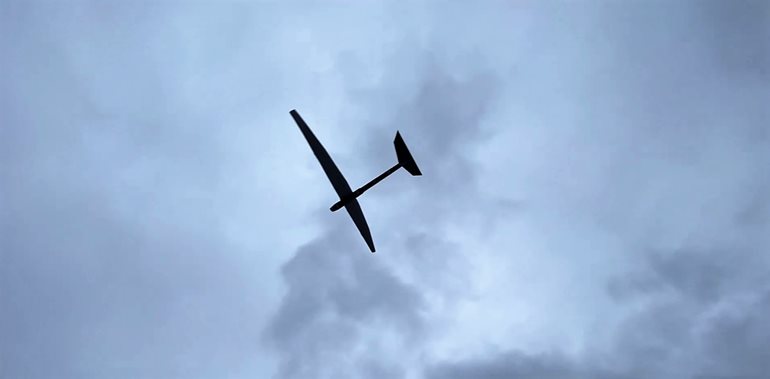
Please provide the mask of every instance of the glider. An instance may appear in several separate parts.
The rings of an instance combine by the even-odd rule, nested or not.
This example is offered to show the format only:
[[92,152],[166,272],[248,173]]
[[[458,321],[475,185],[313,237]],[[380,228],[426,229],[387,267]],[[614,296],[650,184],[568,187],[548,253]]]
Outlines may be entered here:
[[372,253],[376,251],[369,228],[357,199],[363,193],[402,167],[413,176],[421,176],[422,174],[407,147],[399,132],[397,131],[394,142],[398,162],[392,167],[353,192],[346,180],[325,149],[296,110],[291,110],[290,114],[294,119],[339,197],[339,201],[332,205],[330,209],[333,213],[344,206]]

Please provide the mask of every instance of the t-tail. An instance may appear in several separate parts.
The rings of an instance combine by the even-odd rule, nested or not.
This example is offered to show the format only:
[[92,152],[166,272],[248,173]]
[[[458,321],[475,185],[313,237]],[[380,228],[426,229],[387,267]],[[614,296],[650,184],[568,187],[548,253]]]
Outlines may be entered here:
[[394,141],[394,145],[396,152],[398,162],[392,167],[360,188],[354,191],[349,195],[341,199],[333,205],[329,209],[333,212],[339,210],[350,201],[356,198],[385,178],[402,167],[413,176],[421,176],[422,174],[399,132],[397,132]]
[[403,168],[413,176],[421,176],[422,174],[414,159],[408,149],[403,139],[398,131],[397,131],[394,143],[395,148],[397,156],[398,162]]

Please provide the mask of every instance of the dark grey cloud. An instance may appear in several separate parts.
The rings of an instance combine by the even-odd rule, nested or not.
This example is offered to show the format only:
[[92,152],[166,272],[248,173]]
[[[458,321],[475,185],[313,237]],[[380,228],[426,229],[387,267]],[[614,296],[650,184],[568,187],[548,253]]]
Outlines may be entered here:
[[576,378],[620,379],[629,377],[617,374],[607,369],[591,367],[586,367],[581,363],[574,362],[565,357],[554,354],[530,355],[518,352],[514,353],[510,352],[466,362],[461,362],[430,368],[426,373],[425,378],[445,378],[449,379],[470,378],[506,379],[529,378],[557,379]]
[[[561,359],[517,347],[498,353],[441,359],[426,368],[426,377],[501,377],[758,378],[766,376],[769,324],[760,316],[766,312],[770,272],[767,206],[767,110],[762,104],[770,99],[770,83],[767,79],[767,27],[770,15],[764,2],[695,2],[666,5],[645,3],[628,6],[604,4],[569,20],[570,32],[545,34],[556,39],[544,53],[581,59],[579,69],[571,68],[565,90],[585,93],[577,119],[569,121],[577,125],[567,153],[554,155],[554,169],[543,173],[557,189],[542,191],[543,200],[527,207],[519,217],[527,219],[529,210],[553,202],[566,218],[575,211],[582,215],[576,220],[601,226],[601,231],[623,242],[612,257],[622,254],[623,264],[615,263],[608,281],[595,280],[613,301],[608,307],[597,310],[593,330],[601,330],[609,335],[586,336],[584,352],[575,357],[566,346]],[[578,52],[562,51],[565,39],[585,48]],[[557,112],[551,116],[552,122],[565,122]],[[551,240],[564,238],[556,228]],[[556,170],[556,163],[566,165],[570,170]],[[566,183],[579,192],[564,192]]]
[[[474,200],[474,196],[459,197],[458,193],[474,191],[476,183],[475,163],[472,159],[474,151],[481,142],[490,137],[483,127],[484,118],[495,104],[494,100],[499,87],[492,71],[481,71],[467,77],[455,78],[442,65],[443,57],[427,52],[416,51],[417,57],[398,56],[398,60],[415,61],[410,74],[419,78],[414,87],[396,102],[385,102],[385,96],[393,96],[381,90],[372,90],[366,102],[352,100],[354,104],[365,109],[379,109],[373,112],[366,112],[366,119],[355,121],[372,128],[366,144],[378,147],[366,150],[366,158],[372,162],[371,166],[387,164],[393,155],[392,147],[380,141],[393,139],[393,130],[400,130],[412,140],[421,158],[420,162],[431,175],[426,175],[416,188],[424,194],[431,194],[434,200],[423,204],[428,207],[451,202],[454,207],[460,207],[458,200],[468,204]],[[384,81],[398,81],[402,73],[392,71]]]
[[[361,114],[349,123],[366,126],[369,131],[362,145],[372,147],[365,150],[360,170],[374,171],[393,164],[395,156],[391,142],[395,131],[399,129],[411,147],[424,175],[415,179],[401,172],[367,195],[363,202],[381,202],[391,209],[381,228],[384,241],[396,241],[389,255],[402,261],[399,269],[436,282],[422,290],[456,294],[466,279],[463,272],[471,262],[459,250],[455,237],[441,230],[453,224],[480,224],[485,229],[491,227],[496,219],[511,216],[517,208],[507,200],[480,195],[475,154],[479,146],[494,136],[494,131],[485,126],[486,118],[498,103],[499,87],[495,72],[482,66],[478,71],[460,75],[452,75],[448,53],[418,45],[413,51],[397,51],[391,59],[400,67],[385,72],[382,87],[351,90],[350,102]],[[398,98],[392,101],[394,87],[400,89]]]
[[[521,3],[340,6],[213,4],[102,5],[92,2],[0,6],[0,150],[0,377],[269,377],[421,377],[759,378],[767,372],[769,211],[768,140],[768,7],[762,1],[615,4]],[[400,129],[425,174],[415,179],[400,171],[361,199],[379,250],[369,255],[346,215],[327,212],[334,195],[287,114],[298,108],[333,154],[353,186],[362,183],[393,164],[392,137]]]
[[[380,333],[391,331],[396,334],[402,349],[409,349],[410,343],[418,342],[423,332],[424,322],[421,313],[425,301],[415,287],[406,283],[375,259],[356,248],[358,241],[344,238],[346,228],[339,226],[322,237],[300,248],[292,259],[283,266],[282,275],[289,289],[266,332],[267,341],[281,353],[283,362],[280,374],[284,377],[355,377],[359,375],[389,375],[402,370],[397,361],[389,359],[387,350],[378,349]],[[367,336],[375,332],[375,337]]]
[[752,266],[751,262],[757,261],[748,255],[727,250],[715,252],[674,252],[670,257],[663,259],[651,257],[653,268],[647,272],[657,276],[657,280],[663,284],[651,292],[647,287],[639,302],[647,305],[626,319],[620,327],[615,344],[620,360],[633,370],[660,377],[674,377],[684,375],[691,377],[762,377],[767,369],[767,355],[763,340],[770,330],[770,325],[759,320],[766,310],[770,272],[766,264]]
[[753,80],[768,80],[768,67],[770,67],[770,46],[765,42],[770,34],[767,19],[770,14],[770,5],[763,1],[751,0],[745,0],[735,3],[713,1],[707,2],[694,9],[694,12],[708,28],[704,28],[704,33],[709,40],[708,48],[714,60],[720,64],[728,72],[741,78]]
[[594,346],[578,358],[530,353],[524,351],[487,354],[482,358],[472,358],[429,365],[425,372],[426,377],[455,377],[460,378],[483,377],[516,378],[537,377],[678,378],[762,378],[768,369],[767,337],[770,333],[770,326],[765,317],[770,297],[770,268],[766,258],[767,244],[744,234],[757,246],[749,251],[738,248],[707,251],[689,251],[651,252],[645,255],[647,264],[611,281],[607,289],[614,298],[624,304],[632,303],[633,308],[619,325],[611,325],[613,338],[608,346]]
[[[320,238],[300,248],[281,270],[288,290],[266,332],[267,341],[279,352],[282,362],[281,377],[404,377],[422,353],[424,342],[432,331],[427,318],[429,307],[426,296],[462,294],[462,271],[457,266],[464,262],[456,246],[441,235],[440,229],[461,204],[451,194],[470,194],[475,192],[473,170],[467,153],[478,143],[481,120],[494,94],[492,78],[482,74],[463,80],[451,79],[442,65],[418,48],[409,55],[390,57],[395,61],[412,60],[416,64],[404,71],[393,70],[386,73],[385,86],[353,91],[367,100],[351,102],[365,117],[346,122],[367,127],[364,142],[353,145],[362,147],[356,159],[343,157],[341,166],[348,172],[356,170],[368,172],[373,176],[396,161],[391,139],[400,128],[426,176],[414,179],[406,175],[395,176],[366,194],[361,204],[367,209],[367,199],[378,198],[389,203],[385,218],[368,213],[379,249],[375,256],[367,253],[350,222],[344,214],[336,214],[335,227],[326,229]],[[402,95],[395,103],[384,100],[393,90]],[[393,192],[398,185],[403,193]]]

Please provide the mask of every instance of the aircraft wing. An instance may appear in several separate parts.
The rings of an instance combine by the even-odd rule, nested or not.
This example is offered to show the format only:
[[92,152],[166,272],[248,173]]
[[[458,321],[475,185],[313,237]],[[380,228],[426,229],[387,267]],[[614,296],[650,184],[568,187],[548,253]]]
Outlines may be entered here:
[[344,177],[323,146],[304,121],[296,110],[292,110],[290,113],[304,136],[335,190],[340,198],[342,198],[352,193],[351,188]]
[[[307,141],[340,199],[345,198],[353,192],[346,180],[326,150],[307,125],[296,110],[291,110],[290,113]],[[345,207],[356,226],[372,252],[376,252],[374,246],[368,225],[358,202],[355,199],[347,203]]]
[[366,242],[371,252],[374,253],[375,249],[371,234],[366,220],[364,216],[360,206],[357,200],[353,199],[346,204],[345,207],[362,236]]

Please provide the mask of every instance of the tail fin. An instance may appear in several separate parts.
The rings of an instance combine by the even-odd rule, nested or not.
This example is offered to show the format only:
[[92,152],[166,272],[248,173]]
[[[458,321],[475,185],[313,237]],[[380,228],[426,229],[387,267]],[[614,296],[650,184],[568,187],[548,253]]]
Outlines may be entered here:
[[421,176],[422,174],[408,149],[399,132],[397,132],[394,142],[396,152],[398,161],[402,167],[412,175],[415,176]]

